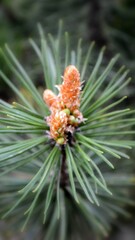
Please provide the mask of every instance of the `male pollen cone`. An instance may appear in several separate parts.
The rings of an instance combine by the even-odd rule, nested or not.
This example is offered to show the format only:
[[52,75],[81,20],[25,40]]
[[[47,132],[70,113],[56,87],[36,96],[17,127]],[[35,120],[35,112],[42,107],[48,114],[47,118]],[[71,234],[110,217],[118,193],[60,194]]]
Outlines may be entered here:
[[60,108],[60,104],[58,98],[59,97],[55,95],[51,90],[47,89],[46,89],[43,94],[43,99],[48,106],[50,110],[51,110],[59,109]]
[[51,112],[51,115],[47,117],[46,118],[47,123],[50,127],[50,137],[54,139],[57,143],[58,144],[66,144],[67,140],[67,133],[69,132],[73,133],[75,129],[83,120],[83,116],[81,112],[79,111],[80,101],[81,84],[80,79],[80,74],[76,67],[72,65],[70,65],[64,70],[63,82],[62,84],[57,86],[60,93],[56,96],[51,90],[47,89],[44,91],[43,95],[43,99],[48,106]]
[[[61,84],[60,87],[60,92],[61,98],[65,106],[70,109],[73,110],[76,108],[78,108],[80,104],[80,100],[79,100],[81,85],[80,78],[80,74],[76,67],[72,65],[70,65],[65,69],[64,73],[62,86]],[[74,109],[71,109],[72,108]]]

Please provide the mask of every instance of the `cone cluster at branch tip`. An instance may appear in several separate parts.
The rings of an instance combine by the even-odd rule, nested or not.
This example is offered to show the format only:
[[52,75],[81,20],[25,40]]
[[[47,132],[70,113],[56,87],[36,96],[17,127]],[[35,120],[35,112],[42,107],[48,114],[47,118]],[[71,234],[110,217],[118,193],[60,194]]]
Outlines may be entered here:
[[58,144],[66,144],[67,140],[67,133],[69,132],[73,133],[75,129],[83,120],[83,116],[81,112],[79,111],[80,103],[81,84],[80,79],[80,74],[76,67],[72,65],[70,65],[64,70],[63,82],[62,84],[57,86],[59,93],[60,94],[56,95],[51,91],[52,90],[46,89],[43,94],[43,99],[48,106],[51,112],[51,115],[46,118],[47,122],[47,123],[50,127],[50,137],[55,140]]

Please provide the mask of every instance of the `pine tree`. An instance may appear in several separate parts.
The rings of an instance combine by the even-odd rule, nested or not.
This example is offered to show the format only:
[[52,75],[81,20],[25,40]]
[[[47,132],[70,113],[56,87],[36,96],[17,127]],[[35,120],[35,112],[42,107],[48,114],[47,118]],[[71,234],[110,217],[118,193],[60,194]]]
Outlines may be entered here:
[[[108,235],[112,224],[117,224],[117,215],[130,216],[124,207],[128,204],[132,204],[130,189],[134,184],[134,176],[132,172],[133,163],[130,159],[131,149],[135,144],[132,137],[135,132],[133,128],[135,122],[134,109],[125,108],[123,103],[127,97],[118,98],[118,93],[124,89],[131,80],[128,76],[128,71],[123,66],[115,73],[114,68],[119,56],[114,56],[105,68],[102,64],[105,48],[101,50],[91,70],[90,65],[91,59],[95,58],[93,41],[87,51],[83,51],[83,45],[79,39],[77,50],[70,49],[70,37],[68,33],[63,34],[60,26],[58,36],[54,38],[51,34],[45,35],[40,24],[39,29],[41,41],[41,48],[31,38],[30,42],[42,67],[44,79],[44,89],[39,91],[28,74],[7,45],[1,52],[3,59],[18,81],[18,86],[12,83],[1,69],[0,74],[3,80],[14,92],[16,96],[14,103],[10,103],[0,100],[0,141],[0,175],[1,179],[0,192],[0,215],[4,218],[8,217],[11,223],[15,223],[28,231],[38,226],[42,232],[42,239],[49,240],[57,239],[61,240],[80,239],[90,239],[93,234],[95,239],[101,239]],[[20,89],[21,87],[26,90],[23,93]],[[66,52],[61,51],[63,45]],[[45,89],[44,100],[42,96]],[[36,235],[31,239],[37,239]]]

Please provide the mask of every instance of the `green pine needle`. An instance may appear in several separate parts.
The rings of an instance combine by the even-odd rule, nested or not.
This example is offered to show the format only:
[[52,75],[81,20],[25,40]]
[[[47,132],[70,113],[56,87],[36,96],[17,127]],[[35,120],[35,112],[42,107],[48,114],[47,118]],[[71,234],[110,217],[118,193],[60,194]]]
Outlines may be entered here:
[[[18,212],[23,215],[23,212],[27,215],[23,228],[24,229],[28,222],[36,218],[38,211],[42,216],[42,220],[47,227],[46,232],[46,239],[52,239],[68,240],[67,228],[71,229],[71,233],[74,234],[74,227],[76,230],[76,225],[72,224],[73,216],[78,216],[78,221],[82,222],[86,222],[97,235],[106,235],[114,218],[119,214],[128,216],[127,212],[123,209],[125,205],[134,203],[129,198],[129,188],[134,185],[135,179],[131,172],[129,163],[130,153],[130,149],[135,146],[135,142],[132,137],[135,133],[134,128],[135,122],[134,109],[120,107],[121,103],[126,100],[127,96],[119,97],[119,93],[131,80],[128,76],[128,71],[123,67],[116,71],[115,65],[120,55],[116,55],[104,68],[103,63],[105,47],[102,48],[98,56],[92,71],[89,70],[89,62],[93,61],[94,43],[91,43],[86,55],[83,50],[83,43],[81,39],[78,42],[76,50],[70,50],[70,38],[68,33],[62,34],[62,22],[59,29],[57,39],[50,34],[46,35],[39,24],[39,29],[41,41],[41,46],[38,46],[34,40],[30,39],[30,42],[42,67],[45,87],[57,92],[55,85],[63,83],[61,77],[66,66],[73,64],[79,69],[82,83],[81,104],[80,108],[84,118],[84,121],[77,128],[66,145],[62,147],[49,138],[49,128],[46,122],[46,117],[50,114],[48,108],[44,102],[40,93],[36,88],[32,79],[7,45],[1,52],[3,59],[15,77],[15,83],[13,83],[1,69],[0,75],[3,80],[14,92],[16,96],[16,102],[7,103],[0,99],[0,170],[1,183],[0,190],[0,215],[9,216],[14,216]],[[25,94],[19,89],[24,89],[29,95],[27,100]],[[64,54],[61,48],[64,39]]]

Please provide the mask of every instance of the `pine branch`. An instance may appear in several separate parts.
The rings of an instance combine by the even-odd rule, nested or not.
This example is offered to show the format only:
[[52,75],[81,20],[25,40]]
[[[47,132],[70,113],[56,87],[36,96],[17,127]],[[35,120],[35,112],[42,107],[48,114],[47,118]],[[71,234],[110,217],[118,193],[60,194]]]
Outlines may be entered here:
[[[119,214],[128,216],[127,212],[124,208],[126,204],[134,204],[130,199],[130,188],[134,186],[135,180],[133,173],[132,175],[133,164],[129,159],[131,155],[131,148],[135,146],[135,142],[132,137],[135,133],[134,128],[135,123],[134,110],[128,108],[120,107],[121,103],[126,100],[126,96],[119,98],[118,93],[124,89],[131,79],[128,76],[128,71],[123,67],[119,70],[115,72],[113,69],[118,59],[118,55],[111,59],[107,66],[102,70],[102,62],[104,55],[105,48],[102,48],[91,72],[89,72],[89,61],[93,58],[94,43],[91,44],[85,57],[82,57],[83,53],[80,40],[78,41],[77,50],[70,51],[69,36],[67,32],[64,36],[65,50],[65,56],[61,51],[62,38],[61,26],[59,30],[58,37],[54,39],[52,35],[45,36],[41,26],[39,26],[41,41],[41,49],[32,39],[30,42],[43,68],[44,80],[46,89],[42,97],[38,91],[29,75],[19,62],[8,46],[1,52],[4,60],[17,79],[19,87],[13,84],[3,71],[0,71],[0,75],[5,83],[12,89],[17,97],[17,101],[12,104],[0,100],[0,170],[1,183],[0,190],[0,215],[10,218],[15,218],[20,223],[20,213],[24,212],[26,216],[21,216],[24,222],[24,227],[29,222],[39,219],[39,226],[43,219],[46,231],[45,236],[52,240],[56,239],[66,240],[72,238],[78,234],[78,222],[83,225],[89,236],[89,228],[102,239],[102,235],[106,235],[113,221]],[[29,94],[29,102],[20,90],[20,84]],[[83,230],[79,233],[81,239],[83,234]],[[67,229],[70,229],[71,235],[69,236]]]
[[65,189],[68,184],[68,177],[67,170],[66,161],[66,157],[65,146],[63,145],[62,144],[61,149],[62,160],[61,167],[61,174],[60,185],[62,189]]

